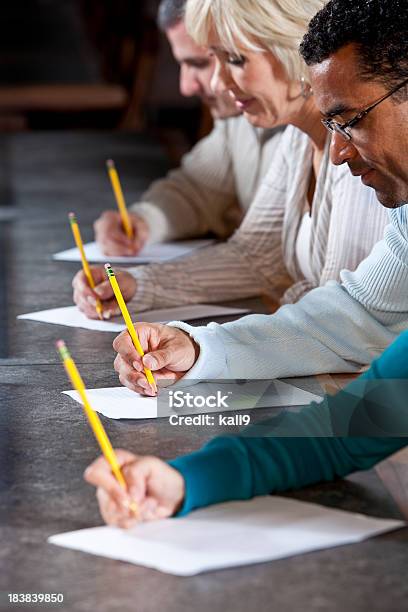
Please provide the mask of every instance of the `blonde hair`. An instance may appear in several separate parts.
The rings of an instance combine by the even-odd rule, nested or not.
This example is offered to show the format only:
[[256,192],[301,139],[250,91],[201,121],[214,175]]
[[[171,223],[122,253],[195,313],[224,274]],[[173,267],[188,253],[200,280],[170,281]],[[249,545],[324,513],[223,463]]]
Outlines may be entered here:
[[308,83],[309,78],[307,67],[299,53],[299,46],[311,19],[324,5],[327,0],[187,0],[185,15],[185,21],[188,32],[199,45],[204,46],[208,44],[211,33],[215,31],[222,45],[227,49],[239,54],[238,46],[254,51],[270,51],[282,63],[290,80],[298,80],[303,77]]

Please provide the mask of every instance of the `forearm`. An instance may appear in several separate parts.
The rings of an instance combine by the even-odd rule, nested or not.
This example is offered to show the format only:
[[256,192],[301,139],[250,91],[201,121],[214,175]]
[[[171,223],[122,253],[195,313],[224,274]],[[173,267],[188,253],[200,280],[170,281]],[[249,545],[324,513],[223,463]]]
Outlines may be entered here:
[[[268,294],[277,300],[290,280],[285,271],[281,269],[276,271],[274,281],[253,269],[251,261],[235,241],[231,241],[201,250],[188,257],[172,262],[130,269],[137,282],[137,291],[129,306],[131,311],[139,311],[154,308],[169,307],[186,304],[220,302]],[[269,259],[274,257],[274,251],[265,257],[269,267]]]
[[199,451],[172,461],[172,465],[182,473],[186,485],[186,498],[181,512],[185,513],[197,507],[234,499],[247,499],[254,496],[293,489],[344,476],[357,470],[368,469],[391,454],[408,445],[408,359],[408,332],[404,332],[374,363],[368,371],[334,396],[326,396],[320,404],[313,403],[296,414],[290,412],[248,429],[241,437],[229,437],[215,438]]
[[169,462],[181,473],[185,481],[186,496],[180,514],[185,514],[196,508],[227,501],[249,499],[255,496],[288,491],[324,481],[330,481],[338,477],[343,477],[357,470],[368,469],[388,456],[407,445],[407,438],[231,438],[215,438],[202,449],[191,454]]
[[408,327],[407,293],[408,283],[408,245],[403,233],[408,225],[406,206],[391,212],[392,225],[386,227],[384,240],[376,244],[370,256],[360,264],[355,272],[342,272],[343,285],[331,281],[324,286],[313,290],[295,304],[282,307],[273,315],[267,316],[255,315],[222,325],[213,323],[206,327],[193,328],[185,324],[177,322],[170,324],[184,329],[200,346],[200,356],[196,364],[185,377],[197,380],[211,378],[274,378],[330,372],[358,372],[362,366],[367,365],[393,341],[397,334]]
[[230,379],[238,378],[255,379],[271,379],[290,376],[301,376],[329,372],[357,372],[367,364],[395,339],[400,327],[405,327],[405,320],[395,326],[382,324],[358,302],[351,297],[342,286],[336,283],[330,283],[323,288],[313,290],[298,303],[282,307],[274,315],[252,315],[231,323],[220,325],[213,323],[205,327],[194,327],[178,322],[169,324],[185,330],[200,346],[200,356],[196,364],[185,376],[186,384],[189,379],[198,380],[211,378]]
[[234,176],[232,171],[228,132],[228,122],[220,121],[216,125],[209,136],[199,142],[182,160],[180,168],[172,171],[164,178],[154,182],[143,195],[140,203],[132,206],[132,211],[143,216],[150,228],[152,242],[165,241],[202,236],[211,231],[220,237],[227,237],[234,229],[225,213],[230,207],[238,205]]
[[[238,204],[234,193],[217,192],[207,186],[196,184],[180,176],[176,179],[170,176],[153,184],[149,191],[145,193],[141,202],[133,204],[130,208],[131,212],[143,218],[149,227],[149,243],[153,243],[202,237],[211,232],[221,238],[229,235],[234,229],[223,215],[224,208]],[[209,215],[209,199],[215,211],[211,219]]]

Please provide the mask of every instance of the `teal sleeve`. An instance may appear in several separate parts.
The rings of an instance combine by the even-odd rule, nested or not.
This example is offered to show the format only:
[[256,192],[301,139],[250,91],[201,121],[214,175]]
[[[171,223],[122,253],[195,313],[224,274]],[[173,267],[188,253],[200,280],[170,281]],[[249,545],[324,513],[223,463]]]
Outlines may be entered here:
[[354,471],[367,469],[408,444],[408,332],[404,332],[372,365],[370,369],[334,397],[326,396],[320,404],[313,403],[296,413],[289,412],[254,427],[238,436],[215,438],[198,451],[169,462],[183,475],[186,487],[186,496],[180,514],[185,514],[195,508],[230,500],[246,499],[259,495],[290,490],[344,476]]

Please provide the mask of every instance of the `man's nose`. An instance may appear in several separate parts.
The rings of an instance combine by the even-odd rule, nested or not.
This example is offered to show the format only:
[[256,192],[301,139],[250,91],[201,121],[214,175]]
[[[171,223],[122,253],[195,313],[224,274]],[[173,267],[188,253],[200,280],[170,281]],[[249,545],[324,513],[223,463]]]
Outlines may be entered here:
[[337,132],[333,132],[331,141],[330,150],[330,156],[331,160],[334,165],[341,165],[354,158],[358,155],[358,152],[352,141],[347,139],[343,136]]
[[199,81],[196,77],[195,73],[186,66],[182,66],[180,70],[180,91],[182,95],[186,97],[190,97],[200,95],[201,91],[201,86]]

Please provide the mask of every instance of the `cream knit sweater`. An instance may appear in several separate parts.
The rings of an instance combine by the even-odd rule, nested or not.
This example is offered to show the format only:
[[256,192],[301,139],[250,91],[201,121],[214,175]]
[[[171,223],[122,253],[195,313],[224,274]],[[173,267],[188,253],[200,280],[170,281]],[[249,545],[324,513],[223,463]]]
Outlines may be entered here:
[[149,226],[150,234],[149,243],[187,238],[201,237],[210,232],[223,239],[228,238],[240,224],[254,198],[261,181],[265,176],[277,151],[283,129],[268,130],[255,128],[242,116],[216,122],[215,127],[208,137],[200,141],[182,160],[180,168],[172,171],[163,179],[155,181],[143,195],[140,202],[132,205],[131,210],[144,218]]

